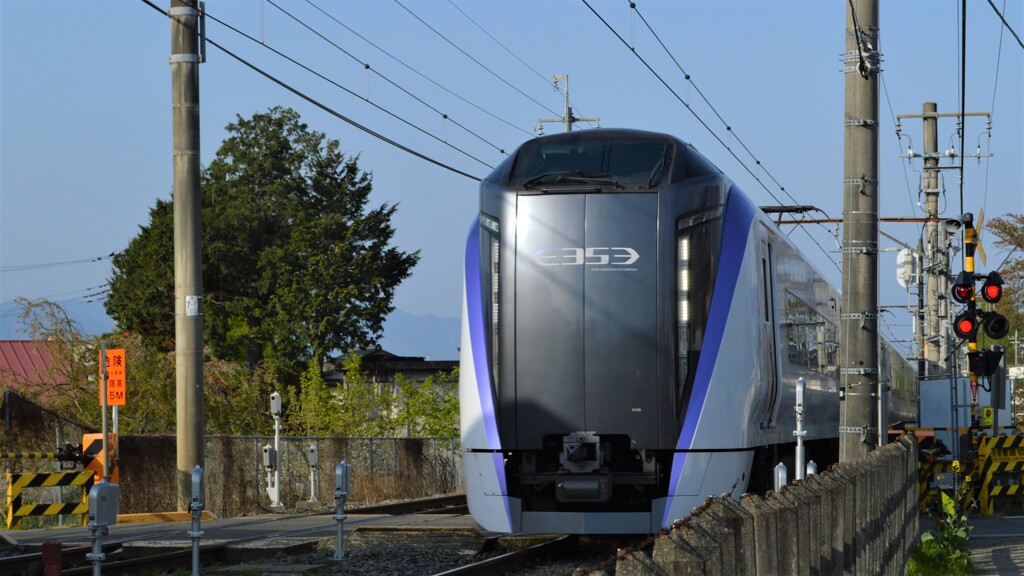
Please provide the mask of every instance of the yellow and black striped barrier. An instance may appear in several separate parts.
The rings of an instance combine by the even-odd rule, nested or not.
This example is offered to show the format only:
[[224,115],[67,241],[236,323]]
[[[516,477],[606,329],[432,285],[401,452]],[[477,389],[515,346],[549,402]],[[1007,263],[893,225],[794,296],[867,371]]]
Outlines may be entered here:
[[918,462],[919,478],[919,505],[922,511],[927,511],[937,497],[942,488],[932,487],[932,482],[937,479],[936,475],[940,474],[955,473],[965,473],[970,471],[971,467],[971,462],[949,461],[932,461],[930,462]]
[[1024,436],[1004,436],[992,437],[982,436],[979,445],[978,459],[980,466],[977,471],[979,478],[979,511],[984,514],[993,514],[995,509],[995,499],[1001,497],[1024,496]]
[[49,453],[35,452],[11,452],[7,453],[0,453],[0,459],[57,459],[59,453],[53,452]]
[[[88,492],[94,482],[94,475],[92,471],[72,472],[7,474],[8,487],[7,496],[7,529],[20,529],[22,518],[32,516],[65,515],[82,514],[84,523],[88,513]],[[82,501],[78,503],[22,504],[22,493],[24,489],[41,487],[82,487]]]

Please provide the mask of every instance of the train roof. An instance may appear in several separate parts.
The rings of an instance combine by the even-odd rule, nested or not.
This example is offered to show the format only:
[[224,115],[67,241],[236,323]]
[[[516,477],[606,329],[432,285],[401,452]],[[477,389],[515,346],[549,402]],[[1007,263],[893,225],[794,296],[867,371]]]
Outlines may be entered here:
[[641,130],[614,128],[600,128],[555,134],[536,138],[522,144],[485,179],[490,183],[517,188],[526,187],[535,182],[554,183],[563,180],[606,178],[616,184],[636,188],[650,188],[705,175],[721,175],[722,171],[701,154],[691,145],[671,135]]

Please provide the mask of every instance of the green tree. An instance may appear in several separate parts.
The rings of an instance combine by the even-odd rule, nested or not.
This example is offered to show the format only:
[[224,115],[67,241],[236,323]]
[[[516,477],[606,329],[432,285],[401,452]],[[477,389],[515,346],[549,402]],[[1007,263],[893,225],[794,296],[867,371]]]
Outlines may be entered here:
[[[45,299],[31,300],[17,296],[13,301],[17,307],[22,330],[32,341],[45,342],[51,357],[49,364],[34,382],[18,382],[19,392],[27,398],[56,410],[71,418],[86,422],[92,422],[100,414],[98,406],[98,391],[95,387],[98,372],[99,344],[97,340],[85,334],[80,325],[69,317],[67,313],[59,304]],[[5,380],[12,375],[5,375]]]
[[414,437],[451,437],[459,435],[459,405],[457,384],[458,380],[458,367],[449,373],[440,372],[422,381],[412,381],[399,374],[397,379],[400,396],[400,409],[397,422],[399,431]]
[[311,436],[331,435],[342,432],[343,427],[343,418],[341,414],[341,404],[339,396],[329,389],[318,367],[311,365],[302,375],[299,387],[289,386],[288,391],[288,403],[286,411],[288,419],[289,430],[300,435]]
[[[85,335],[59,304],[45,300],[32,301],[17,297],[20,317],[30,339],[46,343],[53,358],[41,383],[16,382],[22,394],[68,418],[99,428],[101,421],[98,388],[98,366],[100,345],[105,342],[107,349],[123,348],[126,356],[126,405],[120,409],[119,430],[121,434],[172,434],[176,427],[176,378],[173,351],[153,345],[137,333],[117,333],[96,337]],[[218,434],[265,434],[270,415],[267,398],[275,386],[273,370],[261,366],[252,372],[244,364],[210,358],[204,363],[206,432]]]
[[[269,359],[275,367],[290,367],[297,373],[307,364],[318,366],[329,352],[367,346],[379,338],[396,286],[409,275],[420,253],[401,251],[390,245],[394,230],[390,223],[397,207],[388,203],[372,209],[368,206],[372,177],[358,168],[358,157],[345,156],[338,142],[306,127],[294,110],[277,107],[227,125],[229,135],[202,176],[204,338],[215,358],[245,361],[252,371]],[[170,202],[160,200],[150,214],[150,222],[115,259],[107,310],[122,329],[137,331],[160,342],[173,342],[173,210]]]
[[[1009,213],[986,222],[985,227],[995,236],[994,247],[1012,251],[998,271],[1004,282],[1003,298],[996,305],[996,309],[1008,319],[1010,327],[1009,336],[1014,336],[1015,330],[1024,330],[1024,214]],[[1007,340],[1004,344],[1007,348],[1007,363],[1011,364],[1017,360],[1011,349],[1013,345]]]

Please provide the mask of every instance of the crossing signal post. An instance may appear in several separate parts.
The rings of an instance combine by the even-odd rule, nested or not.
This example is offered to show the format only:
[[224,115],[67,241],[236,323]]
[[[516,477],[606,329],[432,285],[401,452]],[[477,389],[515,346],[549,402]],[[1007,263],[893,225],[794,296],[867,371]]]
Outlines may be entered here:
[[[977,335],[980,328],[989,338],[996,340],[1005,338],[1009,331],[1008,319],[993,310],[989,311],[980,310],[977,305],[977,297],[979,293],[984,301],[993,305],[1002,298],[1003,282],[998,272],[993,271],[987,274],[977,274],[974,269],[974,256],[976,248],[976,234],[973,224],[973,215],[969,213],[960,217],[964,227],[965,255],[965,270],[958,274],[951,289],[951,295],[956,302],[965,305],[965,309],[956,316],[953,328],[958,337],[968,341],[968,364],[973,403],[977,402],[978,377],[991,377],[997,370],[1003,354],[1002,347],[994,347],[990,350],[978,350]],[[977,281],[984,281],[980,291],[974,290]]]

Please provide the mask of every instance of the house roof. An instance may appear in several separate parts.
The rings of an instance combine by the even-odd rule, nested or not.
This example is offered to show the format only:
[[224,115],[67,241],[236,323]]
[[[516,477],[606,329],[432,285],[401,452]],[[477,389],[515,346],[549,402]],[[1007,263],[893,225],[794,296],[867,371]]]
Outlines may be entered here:
[[12,340],[0,340],[0,379],[6,388],[14,388],[26,392],[38,385],[61,383],[62,378],[58,378],[49,369],[54,361],[53,345],[46,341]]

